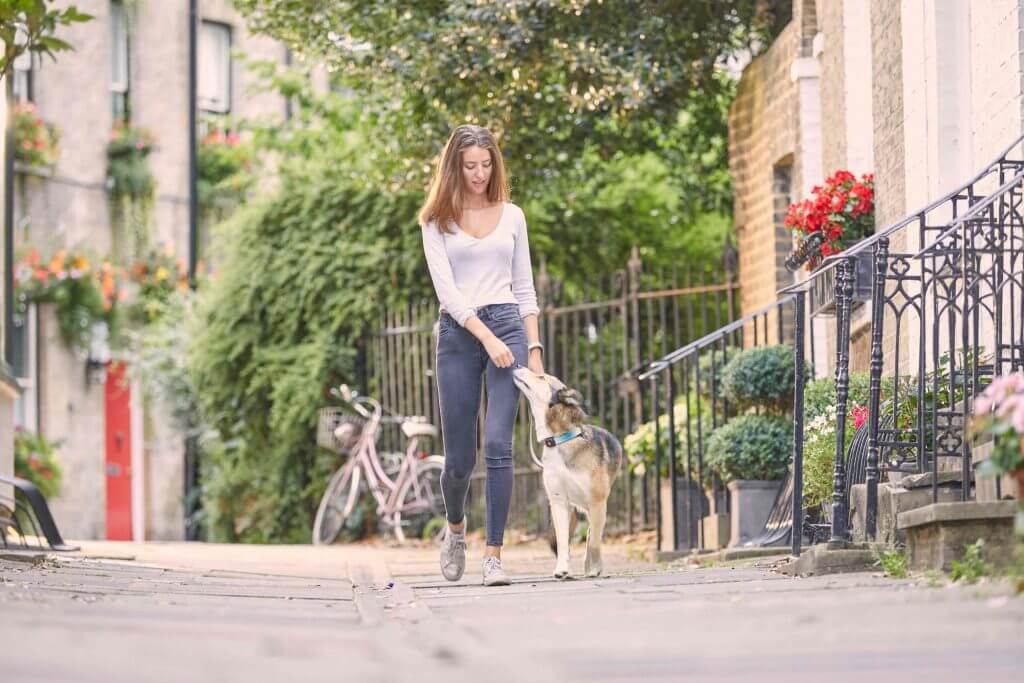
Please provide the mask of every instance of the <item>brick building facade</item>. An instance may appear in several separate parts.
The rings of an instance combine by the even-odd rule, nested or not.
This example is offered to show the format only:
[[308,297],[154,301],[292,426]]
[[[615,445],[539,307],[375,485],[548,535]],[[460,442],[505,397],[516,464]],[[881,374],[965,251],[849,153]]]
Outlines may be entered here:
[[[110,254],[112,238],[110,197],[106,178],[108,136],[116,121],[125,111],[131,123],[149,130],[157,140],[148,162],[156,183],[150,230],[152,244],[172,247],[176,254],[187,259],[189,240],[188,187],[189,3],[73,0],[78,9],[94,16],[94,20],[65,29],[59,34],[76,48],[55,61],[24,63],[15,83],[18,100],[32,100],[42,118],[60,129],[60,155],[54,167],[43,173],[31,168],[18,168],[15,195],[16,247],[35,246],[45,255],[62,248],[87,248],[95,254]],[[16,423],[61,443],[59,455],[64,471],[63,493],[50,504],[64,536],[72,538],[102,538],[108,535],[109,468],[105,467],[107,405],[104,385],[87,380],[85,360],[60,341],[52,306],[39,306],[20,335],[28,356],[18,374],[24,390],[15,411]],[[283,44],[250,34],[229,0],[201,0],[198,47],[200,116],[287,116],[288,104],[274,93],[252,93],[254,78],[233,51],[250,58],[285,63],[289,57]],[[138,386],[132,385],[130,435],[131,456],[131,507],[132,537],[139,539],[181,539],[184,534],[184,437],[171,426],[160,405],[143,403]]]
[[[807,198],[812,187],[839,168],[876,174],[876,225],[882,229],[962,184],[1024,132],[1024,0],[997,0],[982,3],[947,0],[793,0],[791,21],[768,49],[745,68],[730,115],[730,163],[735,185],[735,223],[738,236],[742,308],[746,314],[776,300],[776,291],[806,274],[786,272],[780,265],[793,244],[781,224],[785,187],[783,168],[790,168],[790,200]],[[852,321],[852,369],[867,369],[869,307],[860,307]],[[834,353],[834,328],[829,318],[817,318],[812,325],[819,357],[818,374],[828,373]],[[909,357],[916,352],[915,339],[907,338],[900,351]]]

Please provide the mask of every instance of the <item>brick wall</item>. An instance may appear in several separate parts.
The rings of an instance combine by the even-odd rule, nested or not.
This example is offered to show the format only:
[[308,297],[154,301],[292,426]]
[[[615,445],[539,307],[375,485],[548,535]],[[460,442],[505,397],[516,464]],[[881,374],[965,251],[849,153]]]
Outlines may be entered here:
[[818,17],[820,30],[824,37],[824,48],[819,57],[821,68],[820,88],[821,100],[823,150],[823,171],[826,176],[830,175],[838,168],[846,166],[847,147],[846,134],[846,116],[843,21],[844,3],[849,0],[832,0],[822,3]]
[[[96,19],[62,30],[61,37],[73,44],[76,51],[47,62],[34,76],[35,99],[42,117],[61,129],[61,154],[51,177],[19,176],[16,191],[17,244],[32,243],[47,253],[58,248],[86,245],[98,254],[108,253],[111,245],[110,216],[106,188],[106,146],[113,119],[109,86],[111,67],[110,1],[104,0],[60,0],[59,5],[73,4]],[[178,254],[188,253],[188,134],[188,3],[138,2],[130,40],[132,120],[153,132],[158,143],[148,162],[156,180],[152,241],[173,244]],[[102,387],[85,385],[83,363],[63,346],[46,314],[41,322],[40,379],[40,431],[49,438],[65,441],[59,453],[66,471],[64,493],[53,505],[62,529],[67,537],[92,538],[105,536],[104,407]],[[144,433],[147,526],[149,538],[174,539],[183,535],[183,437],[173,431],[161,414],[162,406],[149,404]],[[232,25],[232,45],[254,59],[284,61],[285,47],[268,39],[249,35],[229,0],[201,0],[201,17]],[[239,59],[232,60],[232,114],[237,116],[284,115],[285,101],[271,93],[250,94],[253,81]]]
[[976,167],[988,163],[1022,133],[1022,122],[1024,118],[1024,68],[1021,61],[1024,56],[1024,0],[989,0],[984,3],[971,3],[970,28],[972,122],[974,160]]
[[903,120],[903,83],[902,72],[901,3],[890,0],[871,0],[873,88],[874,152],[876,188],[876,221],[883,226],[900,219],[906,212],[905,197],[905,150]]
[[735,188],[734,216],[738,239],[742,310],[746,313],[776,301],[776,290],[792,281],[792,277],[782,266],[782,261],[791,248],[790,234],[781,228],[777,168],[788,165],[790,183],[795,183],[799,172],[799,162],[795,155],[798,123],[795,85],[790,78],[790,66],[799,49],[798,25],[794,20],[781,34],[769,50],[752,62],[744,72],[736,100],[730,109],[730,166]]

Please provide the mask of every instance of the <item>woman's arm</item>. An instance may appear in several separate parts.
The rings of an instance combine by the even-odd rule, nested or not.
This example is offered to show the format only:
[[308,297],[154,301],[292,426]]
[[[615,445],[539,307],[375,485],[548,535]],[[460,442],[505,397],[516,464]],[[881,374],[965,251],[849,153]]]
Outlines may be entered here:
[[439,301],[444,310],[456,320],[460,325],[465,326],[467,321],[471,316],[475,316],[475,312],[466,299],[456,286],[452,269],[445,249],[443,234],[433,225],[422,226],[422,237],[425,256],[433,285]]
[[496,366],[501,368],[510,367],[514,364],[514,356],[505,344],[493,334],[489,328],[476,317],[475,312],[455,285],[453,272],[444,247],[444,238],[435,226],[422,226],[424,252],[435,291],[444,310],[479,340]]
[[540,342],[538,318],[539,310],[533,279],[527,228],[525,218],[520,212],[519,230],[516,237],[512,263],[512,291],[518,302],[529,345],[533,347],[528,353],[528,364],[531,370],[538,374],[544,374],[543,357],[543,349],[539,346]]
[[[529,314],[523,318],[523,322],[526,332],[529,345],[539,344],[539,326],[537,314]],[[538,374],[544,374],[543,353],[543,348],[540,346],[534,346],[529,350],[528,357],[528,367],[534,372]]]

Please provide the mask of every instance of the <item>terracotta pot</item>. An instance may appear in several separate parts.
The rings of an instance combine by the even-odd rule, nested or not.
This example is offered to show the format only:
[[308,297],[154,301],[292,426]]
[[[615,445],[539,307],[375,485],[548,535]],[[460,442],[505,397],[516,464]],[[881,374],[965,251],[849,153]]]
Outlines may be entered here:
[[1009,473],[1011,478],[1015,480],[1017,488],[1017,496],[1018,500],[1024,501],[1024,468],[1019,468]]

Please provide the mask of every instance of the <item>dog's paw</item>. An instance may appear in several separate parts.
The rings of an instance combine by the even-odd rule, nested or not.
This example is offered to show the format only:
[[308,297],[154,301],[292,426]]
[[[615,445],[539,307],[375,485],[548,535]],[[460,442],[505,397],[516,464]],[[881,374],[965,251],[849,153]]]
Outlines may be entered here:
[[587,578],[598,578],[602,576],[603,572],[603,568],[597,567],[599,568],[592,568],[587,570],[585,574]]
[[569,570],[556,570],[553,574],[554,578],[558,580],[568,580],[572,578],[571,574],[570,574]]

